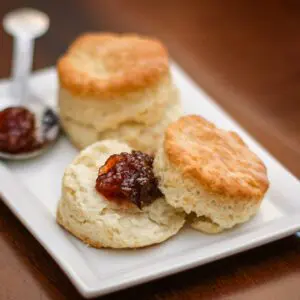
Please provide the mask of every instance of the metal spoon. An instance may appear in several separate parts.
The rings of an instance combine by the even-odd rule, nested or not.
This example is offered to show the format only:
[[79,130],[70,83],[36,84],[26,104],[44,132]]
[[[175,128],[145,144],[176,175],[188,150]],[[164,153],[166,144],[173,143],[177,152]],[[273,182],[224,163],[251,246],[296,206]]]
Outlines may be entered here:
[[36,129],[36,135],[43,146],[39,149],[24,153],[13,154],[4,152],[0,152],[0,158],[15,160],[31,158],[39,155],[47,149],[57,138],[60,132],[59,119],[56,113],[48,106],[35,96],[30,93],[28,86],[32,64],[34,48],[34,39],[44,34],[47,30],[49,26],[49,19],[47,15],[34,9],[26,8],[22,8],[11,12],[6,15],[3,20],[3,26],[6,32],[12,35],[14,39],[12,70],[12,82],[10,88],[10,92],[5,99],[0,99],[1,109],[11,106],[22,106],[27,108],[35,115],[37,131]]

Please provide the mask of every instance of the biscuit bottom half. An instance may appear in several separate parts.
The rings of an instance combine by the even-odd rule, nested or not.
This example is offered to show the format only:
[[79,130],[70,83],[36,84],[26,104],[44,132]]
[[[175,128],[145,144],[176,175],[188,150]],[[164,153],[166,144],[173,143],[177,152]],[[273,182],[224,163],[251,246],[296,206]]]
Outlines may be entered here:
[[133,204],[122,206],[101,196],[95,189],[95,183],[97,176],[99,167],[103,165],[109,156],[122,152],[129,152],[132,150],[125,144],[111,140],[98,142],[90,146],[81,152],[70,165],[66,168],[62,185],[62,196],[57,209],[57,222],[68,231],[81,240],[91,246],[98,248],[104,247],[115,248],[135,248],[147,246],[162,242],[176,234],[185,223],[185,214],[176,210],[167,203],[164,198],[157,199],[151,204],[140,209]]
[[154,124],[150,125],[135,121],[129,121],[121,123],[116,129],[108,129],[103,131],[99,131],[92,126],[81,124],[70,118],[61,117],[61,122],[64,129],[67,133],[73,143],[77,148],[82,149],[100,140],[118,140],[126,143],[134,149],[149,153],[154,153],[157,149],[162,139],[165,128],[172,122],[179,118],[181,114],[181,106],[179,102],[175,102],[170,104],[165,111],[161,120],[160,120]]

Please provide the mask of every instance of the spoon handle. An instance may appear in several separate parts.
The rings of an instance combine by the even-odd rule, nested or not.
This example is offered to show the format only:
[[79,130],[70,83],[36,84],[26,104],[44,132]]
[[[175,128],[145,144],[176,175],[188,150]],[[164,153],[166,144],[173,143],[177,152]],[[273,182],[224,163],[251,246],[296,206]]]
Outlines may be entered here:
[[14,36],[13,50],[12,71],[12,79],[11,92],[14,98],[18,101],[18,105],[25,104],[26,99],[28,94],[28,81],[30,73],[32,68],[32,64],[34,51],[34,40],[26,37]]
[[29,8],[23,8],[12,11],[3,17],[3,26],[6,32],[12,35],[14,40],[13,45],[12,75],[11,94],[17,105],[24,105],[28,96],[28,82],[30,73],[31,73],[34,50],[34,44],[35,38],[39,37],[45,33],[49,26],[49,19],[47,15],[39,11]]

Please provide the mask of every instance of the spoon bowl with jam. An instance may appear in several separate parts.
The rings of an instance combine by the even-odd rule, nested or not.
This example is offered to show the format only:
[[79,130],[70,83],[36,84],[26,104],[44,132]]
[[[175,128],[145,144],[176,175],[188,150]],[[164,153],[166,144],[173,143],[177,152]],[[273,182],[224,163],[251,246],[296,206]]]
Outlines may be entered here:
[[41,154],[56,140],[60,130],[58,118],[51,109],[45,108],[41,104],[40,108],[41,110],[37,110],[38,105],[33,109],[28,109],[27,107],[17,106],[12,106],[0,111],[0,157],[6,159],[13,159],[18,160],[31,158]]

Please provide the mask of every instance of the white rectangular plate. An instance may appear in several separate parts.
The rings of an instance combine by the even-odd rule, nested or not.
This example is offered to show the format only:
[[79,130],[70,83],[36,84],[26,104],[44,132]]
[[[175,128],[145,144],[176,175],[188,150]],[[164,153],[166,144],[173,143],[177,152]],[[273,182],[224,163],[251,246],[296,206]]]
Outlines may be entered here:
[[[186,113],[197,113],[214,122],[220,127],[237,131],[257,154],[263,159],[268,169],[271,186],[258,215],[246,224],[219,235],[205,235],[190,229],[186,228],[173,238],[163,244],[135,251],[125,250],[99,250],[87,247],[60,228],[55,221],[55,213],[60,194],[61,181],[64,169],[77,153],[65,137],[61,137],[57,144],[47,153],[41,157],[34,160],[23,162],[0,163],[0,189],[3,200],[59,264],[84,297],[91,297],[101,295],[197,266],[240,252],[288,235],[300,229],[300,203],[299,199],[300,191],[300,186],[297,180],[225,113],[177,66],[173,64],[172,69],[175,81],[181,91],[184,108]],[[34,75],[31,82],[33,90],[44,100],[55,106],[57,82],[55,69],[51,68]],[[8,91],[8,82],[3,80],[0,84],[0,100]]]

